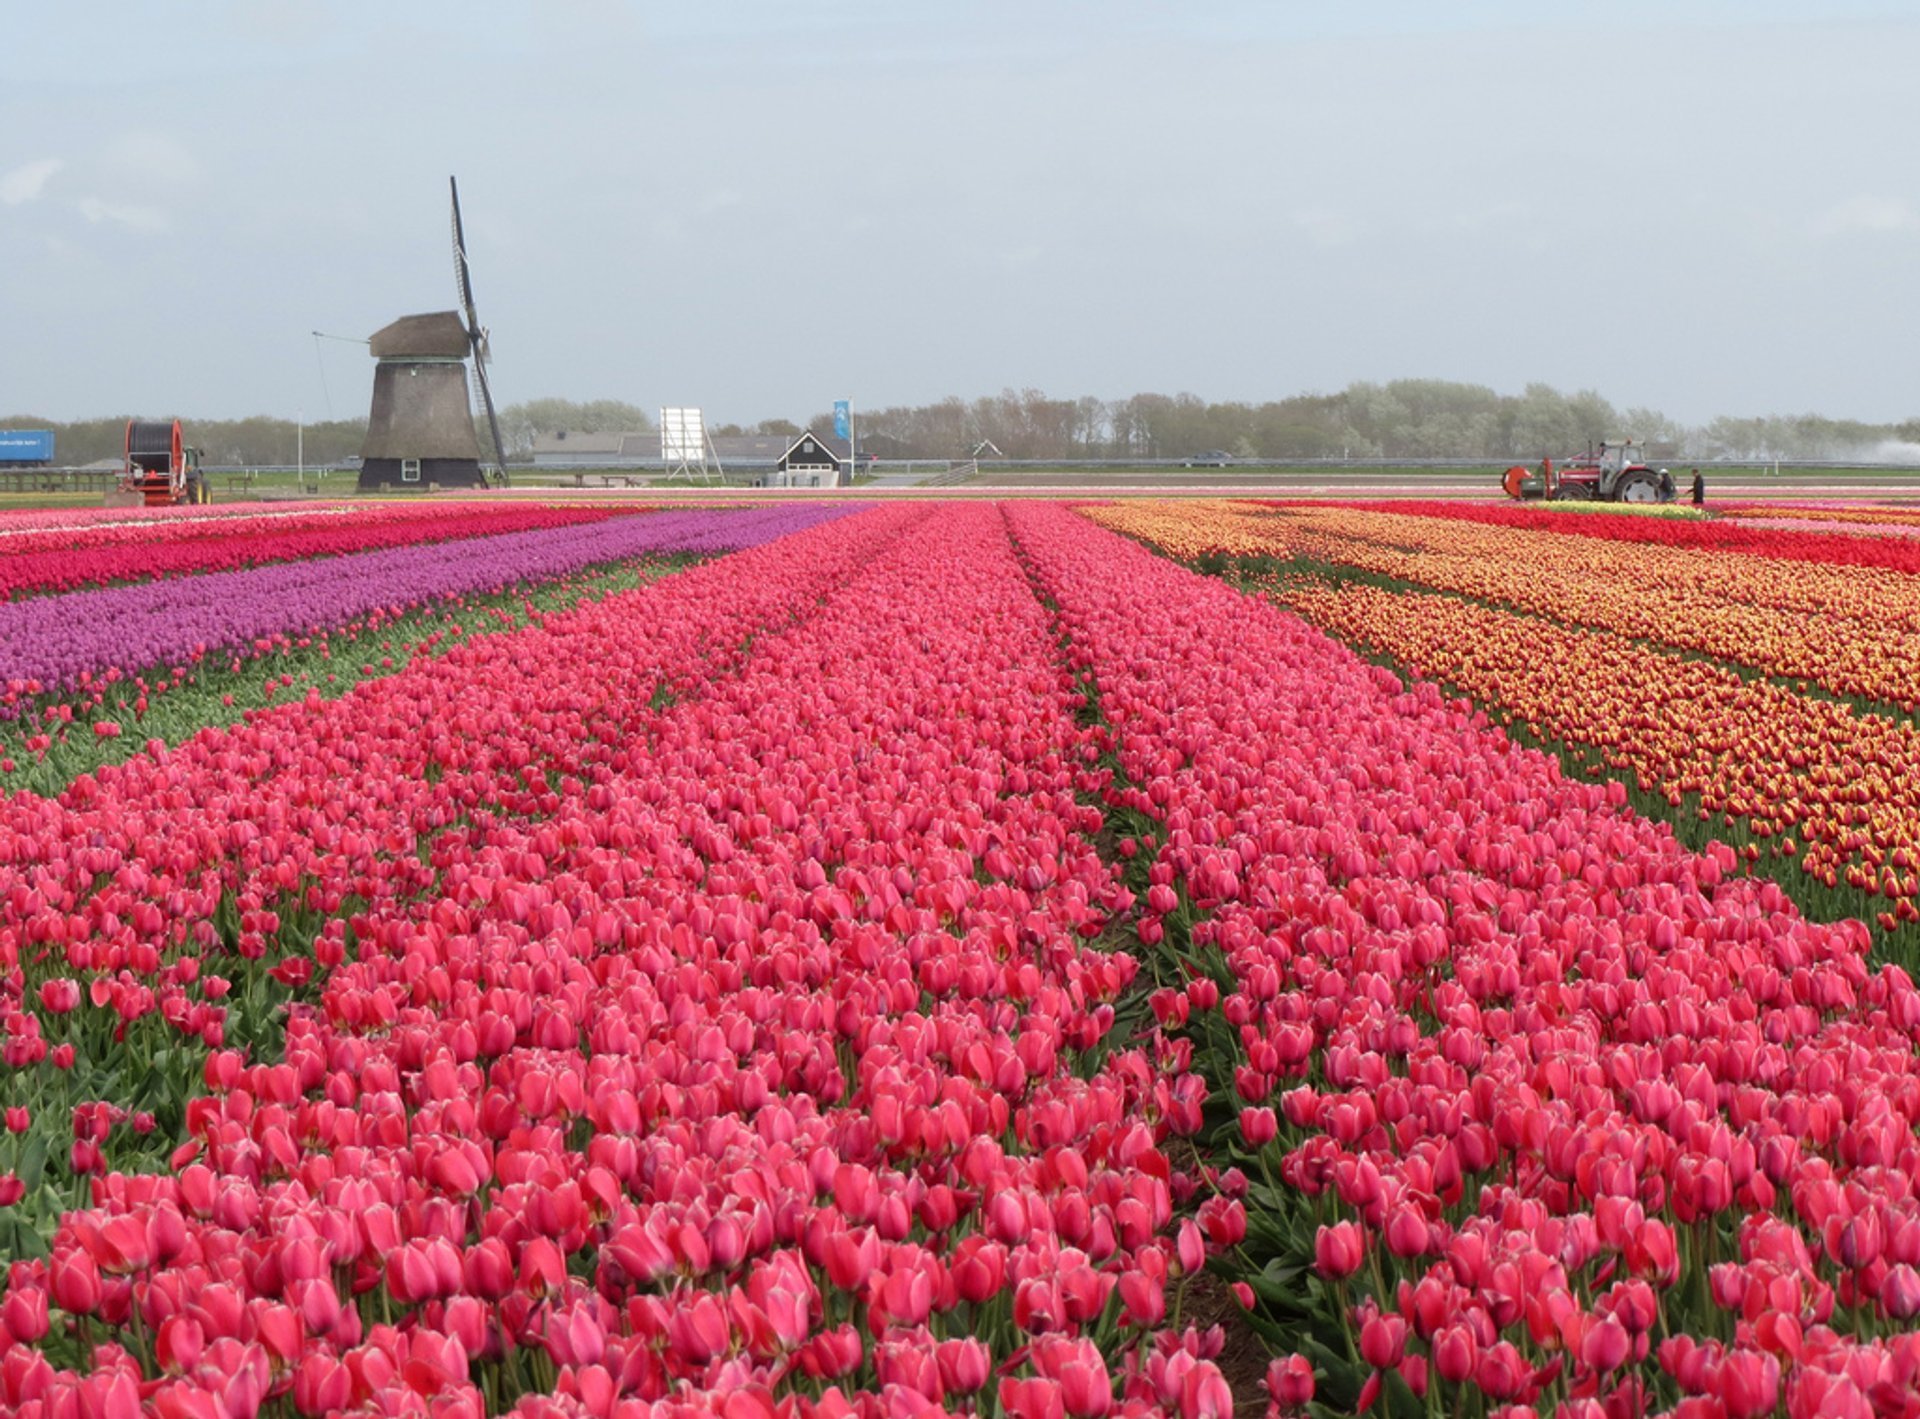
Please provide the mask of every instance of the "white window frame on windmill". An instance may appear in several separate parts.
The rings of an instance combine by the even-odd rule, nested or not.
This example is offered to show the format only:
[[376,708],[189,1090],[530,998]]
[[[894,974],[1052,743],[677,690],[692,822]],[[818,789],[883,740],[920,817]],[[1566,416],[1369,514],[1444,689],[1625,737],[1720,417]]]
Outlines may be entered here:
[[417,458],[410,458],[401,460],[401,482],[419,483],[421,477],[421,460]]

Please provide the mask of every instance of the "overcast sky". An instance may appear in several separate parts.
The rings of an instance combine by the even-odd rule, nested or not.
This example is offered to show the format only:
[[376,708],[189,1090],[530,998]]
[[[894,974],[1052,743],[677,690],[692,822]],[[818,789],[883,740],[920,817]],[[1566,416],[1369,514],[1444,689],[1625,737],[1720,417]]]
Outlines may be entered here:
[[1718,413],[1821,412],[1880,420],[1920,415],[1920,5],[1842,0],[1421,0],[942,3],[932,0],[542,1],[261,0],[12,7],[0,103],[0,414],[363,415],[373,366],[360,346],[314,342],[313,329],[363,337],[397,315],[452,305],[445,177],[459,175],[480,314],[493,333],[495,395],[704,405],[716,421],[810,416],[841,396],[868,407],[1033,386],[1062,397],[1155,391],[1250,401],[1409,375],[1475,381],[1512,393],[1534,379],[1699,421]]

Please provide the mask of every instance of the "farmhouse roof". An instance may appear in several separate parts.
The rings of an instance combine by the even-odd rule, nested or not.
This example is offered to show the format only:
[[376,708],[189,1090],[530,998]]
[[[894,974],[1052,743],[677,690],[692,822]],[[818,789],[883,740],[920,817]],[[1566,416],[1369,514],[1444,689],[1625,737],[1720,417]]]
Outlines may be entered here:
[[795,452],[809,441],[835,459],[844,462],[850,457],[850,446],[848,440],[830,435],[823,436],[808,430],[787,439],[783,458],[790,460]]

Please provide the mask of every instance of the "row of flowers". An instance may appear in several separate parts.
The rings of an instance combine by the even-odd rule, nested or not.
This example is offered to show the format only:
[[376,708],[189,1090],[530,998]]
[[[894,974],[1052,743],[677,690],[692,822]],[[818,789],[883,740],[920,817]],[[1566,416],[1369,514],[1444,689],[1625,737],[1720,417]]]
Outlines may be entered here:
[[1238,1096],[1237,1145],[1262,1180],[1249,1191],[1249,1240],[1268,1239],[1276,1270],[1259,1292],[1270,1309],[1308,1285],[1347,1334],[1308,1353],[1368,1376],[1355,1403],[1404,1386],[1434,1409],[1556,1405],[1570,1414],[1822,1415],[1910,1412],[1920,1401],[1920,1353],[1909,1326],[1920,1305],[1919,991],[1898,968],[1871,969],[1860,923],[1810,924],[1771,882],[1731,876],[1732,851],[1687,852],[1667,828],[1624,810],[1621,785],[1580,784],[1425,684],[1410,688],[1288,615],[1053,510],[1021,507],[1009,515],[1101,704],[1116,770],[1115,810],[1146,826],[1148,931],[1194,980],[1155,999],[1160,1018],[1195,1042],[1197,1064]]
[[1325,630],[1465,693],[1549,741],[1594,748],[1605,768],[1630,774],[1641,790],[1661,795],[1673,810],[1688,804],[1702,822],[1717,816],[1746,830],[1749,861],[1770,853],[1794,859],[1821,892],[1823,914],[1873,916],[1889,931],[1920,918],[1920,735],[1909,721],[1855,711],[1851,706],[1738,676],[1732,670],[1601,631],[1571,629],[1436,594],[1396,593],[1368,585],[1336,586],[1318,578],[1278,578],[1262,587]]
[[1898,529],[1910,535],[1920,531],[1920,508],[1909,506],[1871,505],[1865,506],[1854,503],[1771,504],[1757,502],[1716,506],[1715,516],[1742,522],[1830,524],[1838,528],[1882,532]]
[[1909,522],[1891,521],[1851,521],[1818,519],[1752,516],[1742,519],[1741,526],[1778,528],[1798,533],[1832,531],[1861,536],[1920,538],[1920,526]]
[[324,636],[330,629],[377,611],[390,615],[445,597],[547,579],[594,564],[649,554],[719,552],[752,545],[856,511],[858,505],[809,505],[667,512],[333,557],[183,578],[152,585],[112,587],[0,604],[0,714],[9,707],[144,672],[156,684],[184,679],[190,666],[205,657],[245,657],[294,638]]
[[[1574,512],[1544,504],[1450,502],[1409,500],[1354,504],[1355,510],[1404,514],[1512,529],[1541,530],[1611,541],[1638,543],[1789,561],[1809,561],[1846,567],[1875,568],[1907,573],[1920,571],[1920,543],[1905,539],[1824,531],[1800,531],[1727,523],[1716,518],[1647,518],[1619,512]],[[1269,502],[1268,507],[1302,506],[1284,502]]]
[[[1134,530],[1186,560],[1219,549],[1231,556],[1305,560],[1489,601],[1516,609],[1699,653],[1851,697],[1920,710],[1920,579],[1897,572],[1792,559],[1782,561],[1646,542],[1634,543],[1520,528],[1496,530],[1456,519],[1330,507],[1264,512],[1249,505],[1226,505],[1198,516],[1176,503],[1129,513],[1116,529]],[[1223,520],[1233,531],[1230,547],[1210,541]]]
[[1097,524],[1155,547],[1184,563],[1219,558],[1287,558],[1283,519],[1260,504],[1236,500],[1196,499],[1192,500],[1130,499],[1081,505],[1080,511]]
[[619,506],[461,503],[389,504],[360,505],[323,504],[289,509],[137,520],[35,525],[12,514],[0,516],[0,602],[22,594],[70,591],[115,582],[134,582],[426,543],[578,525],[631,513]]
[[316,635],[276,639],[244,659],[202,659],[181,679],[136,674],[112,680],[100,676],[78,694],[43,696],[40,703],[10,722],[0,722],[0,791],[28,791],[51,798],[79,777],[142,752],[153,740],[178,745],[208,726],[233,724],[262,709],[304,698],[311,692],[331,700],[360,682],[393,674],[417,656],[441,654],[467,637],[510,633],[555,612],[636,587],[700,559],[694,554],[665,553],[599,564],[539,582],[514,584],[495,591],[447,596],[394,616],[382,608]]
[[[9,870],[0,904],[0,972],[7,1064],[38,1073],[37,1094],[65,1100],[98,1079],[100,1104],[136,1112],[112,1087],[143,1084],[144,1066],[119,1079],[122,1064],[190,1063],[194,1048],[278,1035],[259,1026],[264,1009],[344,957],[352,904],[382,907],[409,900],[437,878],[429,850],[438,835],[505,793],[522,814],[547,801],[547,774],[578,777],[593,740],[576,704],[564,715],[493,709],[503,695],[532,695],[549,677],[542,662],[566,662],[600,687],[585,709],[619,715],[687,692],[736,659],[743,642],[790,611],[762,588],[741,585],[712,600],[702,624],[683,594],[666,597],[682,619],[672,637],[634,637],[612,603],[588,604],[503,635],[462,637],[436,660],[412,660],[387,679],[364,682],[332,704],[311,695],[171,746],[156,740],[132,757],[77,780],[54,800],[20,792],[0,801],[0,860]],[[485,792],[431,759],[488,732],[536,736],[545,758],[520,744],[479,760]],[[792,594],[815,597],[845,560],[830,558]],[[65,1118],[34,1114],[44,1156]],[[110,1024],[113,1043],[88,1046],[88,1021]],[[89,983],[79,1016],[63,976]],[[122,1131],[113,1137],[117,1148],[142,1147]],[[35,1159],[33,1147],[16,1146],[15,1158]]]
[[[1132,897],[1092,845],[1102,826],[1081,697],[994,508],[890,508],[844,519],[423,663],[328,705],[289,706],[103,773],[56,803],[9,802],[0,844],[24,891],[0,899],[0,950],[17,1014],[103,1044],[138,981],[172,1025],[218,1026],[223,898],[236,907],[234,952],[310,972],[278,1062],[215,1050],[167,1175],[97,1175],[91,1206],[63,1220],[46,1263],[16,1263],[0,1306],[0,1399],[13,1412],[236,1416],[274,1400],[301,1412],[758,1415],[1231,1413],[1217,1336],[1168,1324],[1205,1257],[1244,1234],[1244,1209],[1171,1164],[1169,1140],[1200,1127],[1205,1088],[1184,1057],[1109,1038],[1136,962],[1099,941]],[[92,1107],[74,1117],[77,1168],[116,1119]],[[1304,1403],[1312,1381],[1294,1368],[1285,1392]]]
[[[72,530],[123,525],[143,525],[156,528],[168,523],[183,521],[212,521],[258,515],[262,508],[257,503],[231,503],[218,505],[171,505],[155,507],[75,507],[8,509],[4,520],[8,536],[24,531]],[[359,504],[336,501],[324,501],[300,506],[344,511]]]

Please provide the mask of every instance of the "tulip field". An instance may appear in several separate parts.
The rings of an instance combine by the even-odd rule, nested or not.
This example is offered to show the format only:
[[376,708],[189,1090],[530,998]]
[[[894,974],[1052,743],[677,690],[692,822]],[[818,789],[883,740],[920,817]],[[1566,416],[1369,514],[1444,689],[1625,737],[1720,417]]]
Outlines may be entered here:
[[522,1415],[534,1419],[1445,1415],[1595,1419],[1920,1414],[1920,995],[1909,972],[1920,937],[1920,518],[1809,506],[1699,519],[1471,505],[827,501],[704,507],[452,503],[154,515],[0,514],[0,1244],[0,1412],[43,1419]]

